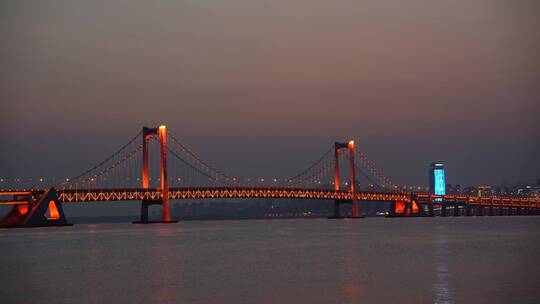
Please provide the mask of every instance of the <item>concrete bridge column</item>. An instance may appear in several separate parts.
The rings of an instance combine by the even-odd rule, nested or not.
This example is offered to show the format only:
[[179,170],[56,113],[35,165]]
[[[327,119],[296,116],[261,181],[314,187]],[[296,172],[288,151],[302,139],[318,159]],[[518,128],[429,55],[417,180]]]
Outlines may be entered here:
[[333,217],[338,218],[340,217],[340,202],[337,200],[335,200],[334,205],[334,212]]
[[430,217],[434,217],[434,206],[432,202],[431,201],[428,205],[428,216]]
[[482,216],[483,214],[483,207],[481,205],[477,205],[476,208],[476,214],[474,215],[478,216]]
[[467,203],[465,206],[465,215],[467,216],[471,216],[472,214],[471,206]]
[[460,214],[459,205],[458,203],[454,203],[454,210],[453,215],[455,216],[459,216]]
[[390,217],[395,217],[396,215],[395,209],[396,207],[396,202],[392,202],[389,204],[389,208],[388,215]]
[[441,204],[441,212],[440,216],[442,217],[446,217],[447,215],[446,204],[442,203],[444,204]]

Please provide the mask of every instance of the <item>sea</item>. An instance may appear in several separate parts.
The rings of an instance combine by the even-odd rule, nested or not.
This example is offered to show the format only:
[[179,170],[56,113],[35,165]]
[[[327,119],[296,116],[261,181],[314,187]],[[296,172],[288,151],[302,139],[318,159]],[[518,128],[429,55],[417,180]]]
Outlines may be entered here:
[[327,219],[224,220],[220,221],[183,221],[173,224],[138,225],[129,223],[79,224],[69,227],[0,229],[0,303],[234,303],[536,303],[540,303],[540,217],[527,216],[495,217],[472,217]]

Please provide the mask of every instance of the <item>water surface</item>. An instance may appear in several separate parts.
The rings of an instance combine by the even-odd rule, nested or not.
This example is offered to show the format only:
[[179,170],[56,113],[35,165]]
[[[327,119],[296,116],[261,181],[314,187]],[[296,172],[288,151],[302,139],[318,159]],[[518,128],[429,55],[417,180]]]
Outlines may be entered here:
[[540,303],[540,217],[450,217],[436,218],[335,220],[317,219],[216,221],[181,222],[176,224],[142,225],[120,224],[76,225],[72,227],[0,230],[0,303],[9,303]]

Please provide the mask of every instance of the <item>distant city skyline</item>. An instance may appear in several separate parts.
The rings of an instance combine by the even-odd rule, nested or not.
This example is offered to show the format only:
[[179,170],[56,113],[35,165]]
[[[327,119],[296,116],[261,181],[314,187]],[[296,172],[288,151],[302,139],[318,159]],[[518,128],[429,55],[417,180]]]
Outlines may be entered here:
[[0,36],[4,42],[0,52],[0,98],[1,178],[66,178],[93,165],[146,126],[164,125],[217,168],[235,175],[283,179],[304,168],[337,141],[354,140],[386,175],[402,185],[428,185],[427,168],[434,160],[445,163],[448,184],[495,185],[535,182],[540,176],[539,67],[540,40],[538,36],[540,4],[533,1],[497,2],[481,0],[456,4],[427,1],[390,2],[368,1],[232,1],[222,2],[190,2],[152,3],[141,1],[121,1],[109,3],[78,1],[5,1],[0,4]]

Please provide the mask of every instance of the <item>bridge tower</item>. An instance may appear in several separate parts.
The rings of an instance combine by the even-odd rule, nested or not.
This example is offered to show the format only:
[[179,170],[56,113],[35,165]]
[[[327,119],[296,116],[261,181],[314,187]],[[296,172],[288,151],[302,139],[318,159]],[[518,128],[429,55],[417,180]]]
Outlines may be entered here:
[[[167,174],[167,133],[165,125],[162,125],[157,128],[153,128],[143,127],[142,133],[143,147],[143,153],[142,176],[141,180],[143,190],[149,190],[149,150],[148,146],[151,139],[157,137],[159,141],[160,145],[161,173],[160,179],[161,181],[161,185],[160,189],[162,194],[160,199],[156,200],[141,200],[141,213],[140,220],[133,223],[173,223],[178,222],[171,219],[169,203],[169,186]],[[148,221],[148,212],[149,206],[154,204],[160,204],[162,208],[162,221]]]
[[[350,183],[351,202],[351,218],[360,218],[360,212],[358,203],[356,195],[356,181],[355,158],[356,150],[354,141],[350,140],[350,142],[344,143],[335,142],[334,147],[334,190],[339,192],[340,188],[340,175],[339,156],[342,149],[347,149],[349,154]],[[344,203],[349,203],[349,201],[335,200],[334,205],[334,211],[333,218],[340,218],[340,205]]]

